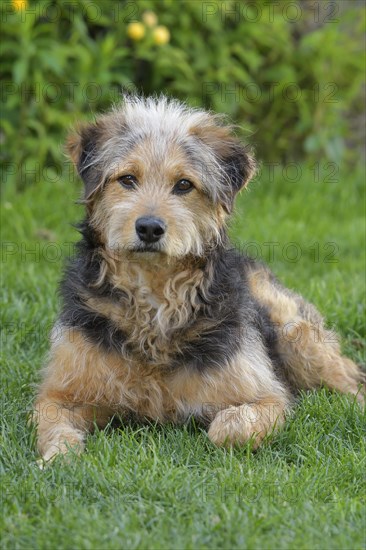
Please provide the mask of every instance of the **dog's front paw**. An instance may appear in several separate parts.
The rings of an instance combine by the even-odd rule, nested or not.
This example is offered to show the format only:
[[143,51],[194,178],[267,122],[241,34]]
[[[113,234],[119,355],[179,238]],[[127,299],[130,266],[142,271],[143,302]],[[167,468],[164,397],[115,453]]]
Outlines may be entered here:
[[50,465],[54,461],[56,457],[60,455],[64,455],[66,461],[70,462],[73,456],[81,454],[84,448],[83,442],[79,440],[75,440],[73,441],[69,440],[69,442],[64,442],[56,444],[51,445],[42,453],[42,457],[36,461],[40,469],[44,469],[46,465]]
[[75,455],[80,455],[84,448],[83,434],[80,430],[68,429],[60,430],[60,434],[54,433],[52,439],[47,438],[48,433],[42,434],[41,432],[38,443],[38,448],[42,457],[37,462],[38,466],[42,469],[47,465],[51,464],[57,456],[61,455],[65,456],[66,461],[70,461]]
[[233,406],[219,412],[214,419],[211,424],[208,431],[208,435],[210,439],[215,445],[228,447],[236,445],[243,445],[253,437],[253,448],[256,448],[260,443],[265,435],[265,430],[263,424],[258,421],[258,412],[251,405],[245,405],[238,407]]

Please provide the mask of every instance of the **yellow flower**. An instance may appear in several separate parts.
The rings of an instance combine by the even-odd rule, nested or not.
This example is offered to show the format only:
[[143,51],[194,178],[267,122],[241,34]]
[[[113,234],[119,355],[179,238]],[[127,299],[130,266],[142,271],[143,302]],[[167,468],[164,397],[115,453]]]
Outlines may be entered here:
[[169,42],[170,40],[170,33],[167,27],[162,25],[156,27],[153,31],[153,33],[154,43],[158,45],[163,45]]
[[12,4],[13,8],[17,11],[21,11],[26,9],[28,6],[28,1],[26,0],[12,0]]
[[138,41],[142,39],[145,35],[145,27],[142,23],[138,22],[133,22],[128,25],[127,29],[127,33],[128,37],[135,41]]
[[150,10],[146,10],[148,11],[143,12],[142,17],[143,22],[145,23],[147,27],[151,28],[156,26],[158,22],[158,18],[156,14],[152,11]]

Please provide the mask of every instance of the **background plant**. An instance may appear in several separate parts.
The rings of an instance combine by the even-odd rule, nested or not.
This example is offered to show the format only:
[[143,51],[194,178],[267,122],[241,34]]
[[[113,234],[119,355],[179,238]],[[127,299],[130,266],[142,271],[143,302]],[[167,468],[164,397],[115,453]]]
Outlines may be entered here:
[[96,112],[106,109],[119,98],[122,89],[135,90],[147,94],[163,92],[187,101],[191,104],[227,113],[256,147],[260,158],[284,162],[308,156],[337,162],[344,157],[347,140],[355,151],[362,140],[356,120],[361,110],[364,59],[362,35],[365,24],[364,9],[356,2],[276,2],[269,10],[269,3],[261,0],[246,2],[222,2],[155,0],[124,1],[96,0],[76,0],[72,2],[54,1],[2,2],[1,7],[3,37],[2,46],[2,129],[4,181],[20,188],[46,175],[50,180],[60,177],[64,168],[62,143],[70,126],[79,118],[92,118]]

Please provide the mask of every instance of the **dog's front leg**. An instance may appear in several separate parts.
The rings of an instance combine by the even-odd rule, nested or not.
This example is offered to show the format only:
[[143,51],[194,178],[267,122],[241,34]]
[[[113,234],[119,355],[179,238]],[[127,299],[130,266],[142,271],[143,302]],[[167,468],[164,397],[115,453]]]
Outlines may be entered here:
[[257,447],[266,435],[271,433],[285,421],[285,413],[288,403],[280,396],[263,398],[254,403],[239,405],[241,406],[231,406],[218,412],[211,423],[208,431],[208,435],[212,442],[219,446],[228,446],[241,445],[252,439],[253,443],[253,449]]
[[32,420],[36,423],[38,449],[44,461],[48,461],[59,453],[65,454],[70,448],[79,453],[83,448],[85,435],[92,430],[95,424],[101,427],[105,426],[115,410],[111,404],[118,400],[117,366],[112,356],[93,344],[79,331],[62,329],[58,339],[53,344],[51,348],[50,357],[38,395]]
[[93,427],[95,423],[100,427],[104,427],[112,413],[106,408],[87,404],[77,405],[72,405],[53,398],[51,393],[48,397],[47,394],[40,398],[36,404],[32,419],[37,426],[38,448],[44,462],[50,461],[58,454],[65,454],[70,450],[79,453],[83,450],[85,436]]

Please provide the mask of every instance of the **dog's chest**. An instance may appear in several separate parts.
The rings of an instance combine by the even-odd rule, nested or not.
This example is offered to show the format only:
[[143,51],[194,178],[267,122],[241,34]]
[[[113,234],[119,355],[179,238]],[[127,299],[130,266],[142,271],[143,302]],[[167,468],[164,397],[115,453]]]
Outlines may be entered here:
[[119,326],[126,335],[126,345],[137,355],[141,355],[145,362],[166,365],[171,361],[172,356],[179,352],[184,339],[184,335],[194,322],[197,316],[200,306],[197,296],[197,290],[202,277],[202,271],[192,273],[184,272],[164,278],[153,273],[135,269],[134,278],[130,278],[126,293],[126,297],[123,301],[119,318]]
[[[120,372],[118,379],[120,384],[118,395],[123,395],[123,407],[142,418],[148,418],[162,422],[183,422],[192,416],[204,420],[218,411],[214,403],[216,392],[212,392],[200,373],[194,373],[185,369],[180,369],[175,372],[167,372],[155,366],[145,366],[131,363],[127,372]],[[113,386],[118,388],[118,381]]]
[[167,364],[174,349],[176,352],[182,339],[182,331],[189,322],[189,318],[194,313],[188,310],[186,306],[174,300],[169,300],[144,289],[137,289],[134,294],[134,299],[128,304],[126,316],[127,326],[127,343],[148,362]]

